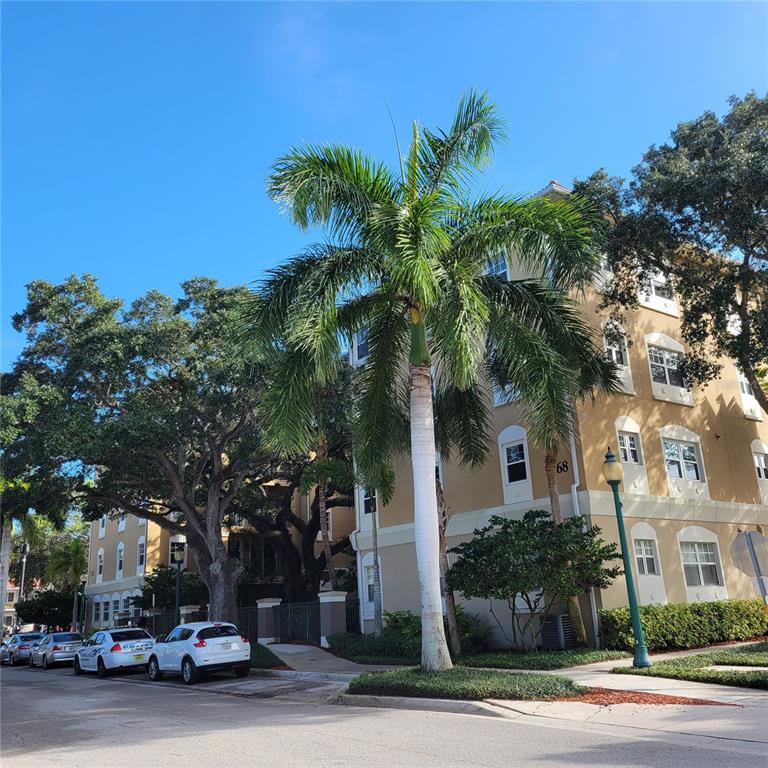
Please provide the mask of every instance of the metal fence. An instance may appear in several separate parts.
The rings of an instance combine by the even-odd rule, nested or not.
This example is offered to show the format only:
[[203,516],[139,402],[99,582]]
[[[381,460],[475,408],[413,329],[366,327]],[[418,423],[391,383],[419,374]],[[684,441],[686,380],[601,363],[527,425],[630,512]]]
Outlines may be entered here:
[[280,620],[279,624],[280,638],[281,642],[297,642],[315,644],[320,644],[320,605],[319,601],[303,603],[289,603],[278,607]]
[[360,618],[360,605],[357,598],[347,598],[346,603],[346,631],[352,633],[361,633]]

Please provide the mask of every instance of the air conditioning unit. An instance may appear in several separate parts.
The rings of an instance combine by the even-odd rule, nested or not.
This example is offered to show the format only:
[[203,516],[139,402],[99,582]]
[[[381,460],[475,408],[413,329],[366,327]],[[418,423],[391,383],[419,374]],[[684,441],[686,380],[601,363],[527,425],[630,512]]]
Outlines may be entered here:
[[575,645],[570,618],[566,613],[562,615],[550,616],[544,621],[541,637],[542,647],[547,650],[567,649],[575,647]]

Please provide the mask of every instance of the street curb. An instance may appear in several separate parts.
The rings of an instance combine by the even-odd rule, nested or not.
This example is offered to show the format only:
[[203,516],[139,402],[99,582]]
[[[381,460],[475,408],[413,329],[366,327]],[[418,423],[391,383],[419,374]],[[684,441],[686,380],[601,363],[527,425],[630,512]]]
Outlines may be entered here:
[[501,711],[492,705],[482,701],[475,701],[432,699],[411,697],[393,697],[370,695],[358,695],[342,693],[327,699],[328,703],[336,703],[340,705],[379,708],[407,710],[430,711],[511,719],[522,714],[517,712],[513,715],[506,711]]
[[324,682],[349,683],[353,678],[360,676],[356,673],[338,673],[316,672],[304,672],[292,670],[270,670],[251,668],[251,676],[262,677],[269,677]]

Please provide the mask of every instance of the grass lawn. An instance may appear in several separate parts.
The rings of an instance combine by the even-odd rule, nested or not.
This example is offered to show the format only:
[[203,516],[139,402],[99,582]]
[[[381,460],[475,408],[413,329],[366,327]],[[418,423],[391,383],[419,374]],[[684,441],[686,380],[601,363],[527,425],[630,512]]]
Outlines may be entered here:
[[569,679],[557,676],[533,673],[498,672],[462,667],[456,667],[446,673],[425,673],[416,668],[379,672],[368,672],[354,679],[349,685],[349,693],[391,696],[467,700],[481,700],[489,698],[520,700],[548,700],[577,696],[586,690]]
[[285,663],[267,648],[259,643],[251,642],[251,668],[262,669],[269,669],[277,667],[284,667]]
[[464,657],[459,661],[463,666],[481,668],[513,669],[528,670],[552,670],[628,657],[632,654],[622,651],[613,651],[587,648],[583,649],[538,651],[532,652],[510,651],[498,651],[482,653]]
[[[762,642],[736,648],[720,650],[657,662],[649,669],[638,669],[631,667],[614,668],[613,673],[643,675],[685,680],[695,682],[712,683],[740,687],[754,688],[768,690],[768,642]],[[764,670],[752,670],[708,669],[722,665],[764,667]]]

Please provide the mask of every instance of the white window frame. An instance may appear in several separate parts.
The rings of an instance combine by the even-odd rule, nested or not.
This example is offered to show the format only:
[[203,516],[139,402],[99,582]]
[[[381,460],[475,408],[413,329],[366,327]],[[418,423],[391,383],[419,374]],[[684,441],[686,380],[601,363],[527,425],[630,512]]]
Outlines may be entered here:
[[[533,500],[531,466],[529,446],[527,438],[527,431],[519,425],[512,425],[505,428],[498,436],[498,444],[504,504],[510,504]],[[526,478],[509,482],[508,475],[507,448],[521,444],[523,450]]]
[[440,453],[436,450],[435,457],[435,475],[444,491],[444,473],[442,459]]
[[119,594],[112,594],[112,621],[114,626],[119,617],[120,611],[121,602],[121,598]]
[[[661,400],[691,407],[694,405],[693,394],[686,382],[682,379],[682,384],[671,383],[670,371],[676,371],[685,358],[685,349],[681,343],[669,336],[656,332],[652,332],[645,335],[645,339],[648,371],[654,399]],[[664,372],[664,382],[654,380],[653,366],[660,366]],[[677,367],[673,368],[667,355],[677,354]],[[661,362],[652,358],[657,355],[656,349],[661,355]]]
[[125,547],[122,541],[116,545],[115,577],[115,580],[121,580],[123,577],[125,562]]
[[616,418],[614,423],[618,448],[618,455],[621,462],[622,454],[620,436],[623,433],[636,436],[641,463],[628,463],[622,462],[624,476],[623,483],[625,492],[635,494],[646,495],[650,493],[645,463],[645,451],[640,426],[631,416],[623,415]]
[[[685,582],[687,588],[708,587],[721,587],[725,585],[720,564],[719,550],[716,542],[708,541],[679,541],[681,561],[683,565],[683,574]],[[689,583],[687,568],[696,568],[697,583]],[[705,582],[705,568],[709,570],[713,568],[716,581]],[[693,559],[686,560],[686,555],[692,555]]]
[[92,620],[94,627],[100,626],[101,622],[101,602],[100,598],[95,598],[93,604],[93,616]]
[[644,307],[672,316],[677,317],[679,313],[677,302],[673,287],[670,286],[672,294],[671,298],[663,296],[659,292],[660,286],[669,284],[667,277],[662,272],[658,272],[652,276],[649,285],[639,287],[638,296],[639,304]]
[[96,583],[103,583],[104,566],[104,548],[99,548],[97,552],[96,559]]
[[[360,610],[361,620],[372,620],[374,617],[374,602],[368,600],[368,568],[373,568],[374,562],[374,553],[370,551],[366,553],[358,555],[358,593],[360,605]],[[382,578],[383,574],[381,566],[381,558],[379,558],[379,573],[381,582],[380,585],[382,605],[385,605],[384,586]]]
[[104,538],[106,534],[107,518],[106,514],[104,514],[99,518],[98,525],[98,538]]
[[[662,347],[655,345],[648,345],[648,351],[649,363],[652,382],[662,385],[685,388],[685,383],[680,368],[685,356],[679,351]],[[654,367],[663,371],[664,375],[664,381],[660,381],[654,377]],[[679,374],[679,382],[671,380],[673,373]],[[670,364],[670,358],[676,358],[676,363],[674,366]]]
[[758,452],[753,452],[753,459],[758,479],[764,480],[768,480],[768,453]]
[[144,527],[146,524],[146,518],[141,517],[137,517],[137,525],[140,527]]
[[500,252],[486,260],[484,274],[491,276],[495,275],[503,277],[505,280],[509,280],[509,263],[506,252]]
[[139,576],[144,574],[146,566],[146,540],[144,536],[140,536],[137,542],[136,574],[138,576]]
[[[709,498],[708,476],[700,439],[699,435],[680,425],[667,425],[659,429],[661,453],[667,479],[670,496],[682,498]],[[678,478],[670,475],[667,463],[667,456],[665,448],[665,441],[671,441],[679,444],[676,461],[683,461],[682,446],[692,446],[694,450],[700,478],[697,480],[686,477]],[[685,476],[684,464],[680,464],[680,468]]]
[[117,532],[121,532],[125,531],[127,514],[123,512],[119,514],[117,520]]
[[[752,441],[750,446],[752,454],[759,496],[760,499],[764,505],[768,505],[768,476],[764,475],[761,476],[762,462],[764,461],[768,462],[768,443],[757,438]],[[766,457],[764,459],[758,457]]]
[[121,607],[120,614],[126,614],[130,616],[131,612],[131,596],[129,592],[124,592],[121,597]]
[[[680,440],[669,437],[662,438],[663,455],[667,477],[672,480],[685,480],[691,482],[705,482],[700,454],[699,443]],[[677,457],[673,459],[668,458],[666,448],[672,445],[676,446]],[[677,464],[680,472],[680,476],[669,473],[669,462]],[[696,478],[687,476],[688,465],[692,465],[695,469]],[[694,454],[694,458],[685,458],[684,452],[686,448],[692,449]]]
[[639,433],[625,430],[618,430],[617,434],[618,436],[619,456],[621,463],[641,466],[644,464],[640,437]]
[[736,365],[737,381],[741,405],[745,418],[755,421],[763,421],[763,411],[755,396],[752,388],[744,372]]
[[[357,367],[363,365],[367,360],[370,355],[370,345],[368,336],[369,332],[368,328],[364,327],[356,331],[353,335],[352,345],[353,355],[352,367]],[[362,344],[365,344],[366,354],[362,355],[360,353],[360,349]]]
[[[655,539],[651,538],[633,538],[633,547],[635,562],[639,576],[660,576],[659,557]],[[649,561],[653,563],[653,571],[649,571]]]
[[102,609],[101,626],[106,625],[110,622],[111,604],[109,596],[107,596],[101,601]]
[[[364,517],[368,517],[374,513],[378,513],[379,504],[377,491],[375,488],[371,494],[369,489],[363,486],[361,489],[361,510]],[[365,503],[368,501],[372,502],[369,504]],[[372,516],[367,519],[373,519]]]
[[620,334],[619,341],[609,337],[604,328],[603,337],[603,344],[606,355],[610,362],[612,362],[619,368],[624,368],[629,366],[629,356],[626,336],[623,331],[615,331],[615,333]]

